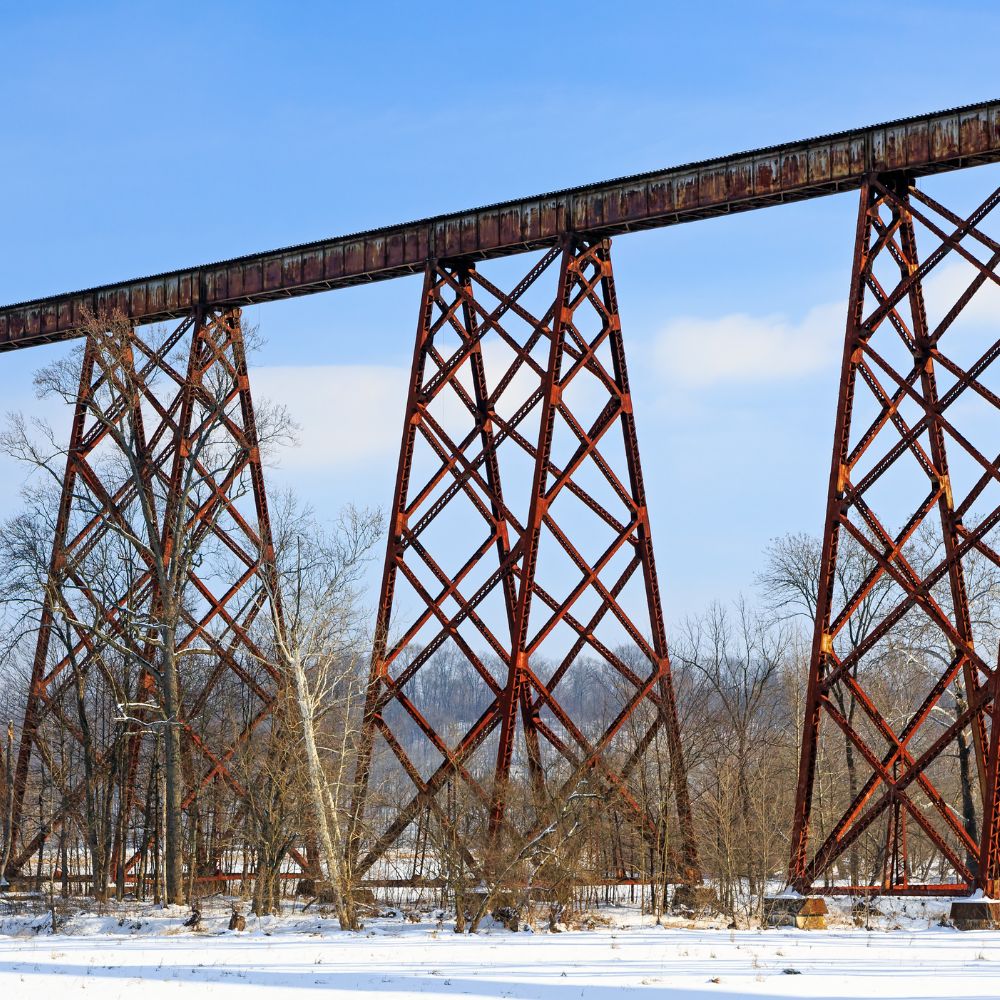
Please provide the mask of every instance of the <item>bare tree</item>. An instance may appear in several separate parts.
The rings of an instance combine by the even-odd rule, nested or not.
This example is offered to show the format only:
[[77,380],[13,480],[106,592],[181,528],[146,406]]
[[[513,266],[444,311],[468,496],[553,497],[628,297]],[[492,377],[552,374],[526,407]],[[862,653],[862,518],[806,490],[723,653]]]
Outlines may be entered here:
[[[41,623],[42,608],[48,607],[47,631],[60,659],[66,659],[83,776],[84,834],[91,863],[92,891],[97,899],[107,898],[113,838],[122,814],[116,809],[115,796],[123,765],[129,725],[119,707],[133,699],[135,689],[133,664],[120,652],[131,636],[126,631],[94,657],[79,635],[98,636],[106,629],[108,608],[114,608],[120,597],[125,569],[120,561],[121,549],[114,534],[102,537],[76,560],[72,572],[61,578],[51,574],[48,551],[52,543],[52,511],[58,509],[59,497],[52,488],[45,484],[21,491],[25,508],[0,528],[0,580],[13,639],[26,639]],[[61,784],[65,793],[73,783],[68,777]]]
[[243,745],[237,763],[246,793],[243,803],[243,814],[246,827],[245,848],[253,852],[253,871],[252,910],[259,916],[278,913],[280,908],[280,878],[288,853],[303,840],[304,831],[309,829],[309,793],[300,767],[296,765],[301,742],[296,721],[295,700],[287,686],[281,692],[267,724],[259,729],[255,739]]
[[786,630],[751,610],[742,598],[731,610],[719,604],[712,605],[704,615],[688,619],[672,653],[679,670],[693,675],[697,683],[689,690],[699,706],[700,726],[708,729],[708,749],[701,757],[699,811],[708,827],[704,840],[706,859],[719,882],[719,898],[724,911],[734,916],[761,905],[766,884],[788,848],[782,801],[776,790],[789,783],[796,749],[790,740],[783,676],[788,667],[790,640]]
[[[765,567],[756,579],[770,608],[780,618],[791,619],[800,617],[815,625],[822,564],[822,542],[804,533],[790,533],[771,541],[765,551]],[[834,643],[840,660],[846,658],[868,637],[891,606],[894,585],[890,576],[882,573],[863,594]],[[840,532],[834,579],[833,612],[853,601],[878,564],[848,532]],[[851,738],[844,733],[844,750],[849,794],[852,801],[860,790],[857,751]],[[857,703],[854,693],[839,683],[830,691],[838,709],[852,726],[855,721]],[[852,884],[858,884],[860,858],[857,848],[852,848],[849,857]],[[858,662],[851,667],[851,675],[857,678]]]
[[292,694],[306,784],[329,889],[342,929],[356,929],[359,924],[347,846],[347,813],[365,684],[364,655],[367,639],[364,616],[359,605],[359,586],[365,565],[382,533],[382,513],[347,507],[332,530],[324,530],[311,515],[289,500],[276,520],[277,590],[281,600],[273,600],[273,638],[276,662]]

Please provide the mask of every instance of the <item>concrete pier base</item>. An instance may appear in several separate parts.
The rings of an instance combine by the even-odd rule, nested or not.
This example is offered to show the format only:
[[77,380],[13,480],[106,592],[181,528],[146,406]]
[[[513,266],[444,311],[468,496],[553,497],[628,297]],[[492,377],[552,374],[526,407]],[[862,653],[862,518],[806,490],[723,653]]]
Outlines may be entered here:
[[827,906],[824,898],[819,896],[777,896],[764,898],[764,922],[767,927],[793,927],[803,930],[819,930],[826,929]]
[[1000,901],[981,898],[971,898],[952,902],[950,910],[950,919],[955,928],[961,930],[992,930],[1000,928]]

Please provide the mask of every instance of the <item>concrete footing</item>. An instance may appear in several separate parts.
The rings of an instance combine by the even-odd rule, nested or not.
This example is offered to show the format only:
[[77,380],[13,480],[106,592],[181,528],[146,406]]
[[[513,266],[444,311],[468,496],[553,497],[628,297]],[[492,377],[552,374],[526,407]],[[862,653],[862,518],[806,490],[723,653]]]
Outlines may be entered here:
[[1000,901],[979,898],[973,899],[957,900],[951,903],[950,914],[950,920],[957,930],[994,930],[1000,928]]
[[764,898],[764,923],[770,927],[793,927],[803,930],[819,930],[826,929],[827,906],[824,898],[817,896],[777,896]]

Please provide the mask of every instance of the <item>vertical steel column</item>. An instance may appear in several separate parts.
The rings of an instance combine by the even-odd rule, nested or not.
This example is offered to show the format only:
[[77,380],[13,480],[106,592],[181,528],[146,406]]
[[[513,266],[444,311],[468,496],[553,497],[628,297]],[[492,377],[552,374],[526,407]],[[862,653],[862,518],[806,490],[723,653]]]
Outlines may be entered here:
[[[44,680],[53,618],[53,595],[50,591],[45,594],[40,620],[29,690],[23,719],[13,786],[11,844],[17,846],[31,756],[43,712],[47,685]],[[65,562],[66,537],[77,471],[77,463],[84,449],[84,432],[87,420],[86,400],[94,370],[94,353],[88,341],[83,357],[78,398],[74,411],[60,503],[55,526],[55,535],[49,569],[49,581],[56,582]]]

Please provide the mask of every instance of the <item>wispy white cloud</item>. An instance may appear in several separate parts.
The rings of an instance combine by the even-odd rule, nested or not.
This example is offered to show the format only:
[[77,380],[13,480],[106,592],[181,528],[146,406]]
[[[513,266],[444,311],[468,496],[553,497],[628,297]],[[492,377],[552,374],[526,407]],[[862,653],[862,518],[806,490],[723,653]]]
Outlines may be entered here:
[[[932,271],[923,285],[928,314],[928,320],[932,327],[941,319],[967,289],[979,273],[978,269],[964,259],[956,258]],[[978,328],[986,326],[1000,327],[1000,286],[988,278],[979,288],[962,311],[960,322],[964,325]]]
[[[658,376],[673,384],[696,388],[722,383],[743,383],[779,381],[835,368],[840,359],[846,320],[846,301],[817,305],[797,320],[780,314],[758,315],[735,313],[714,317],[697,316],[679,317],[668,322],[655,338],[653,349]],[[966,261],[956,259],[933,270],[923,285],[929,321],[932,328],[966,290],[978,271]],[[1000,317],[1000,287],[990,280],[984,283],[964,309],[958,326],[949,334],[953,340],[958,329],[996,326]],[[907,305],[905,301],[901,306],[905,316]]]
[[279,459],[283,468],[293,470],[344,467],[384,459],[398,451],[405,402],[407,375],[401,367],[373,365],[258,366],[250,373],[254,395],[285,406],[300,427],[298,446],[284,450]]
[[[254,396],[286,407],[299,427],[298,446],[284,449],[278,458],[282,467],[289,470],[343,469],[373,462],[395,462],[398,454],[409,376],[408,370],[398,366],[376,365],[259,366],[250,373]],[[431,414],[445,432],[458,441],[471,431],[472,416],[454,388],[444,388],[431,405]],[[526,366],[521,366],[498,400],[497,409],[501,416],[510,417],[538,386],[538,376]],[[493,392],[515,357],[506,345],[490,342],[483,348],[488,390]],[[596,388],[580,379],[574,387],[574,403],[585,411],[593,404]],[[468,360],[458,369],[458,381],[468,395],[475,393]]]
[[844,304],[833,303],[813,307],[798,321],[777,314],[761,316],[737,313],[714,317],[680,317],[669,322],[656,338],[654,352],[658,373],[670,382],[699,387],[721,382],[753,382],[778,380],[810,374],[836,364],[843,338],[845,310]]

